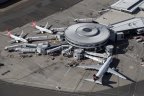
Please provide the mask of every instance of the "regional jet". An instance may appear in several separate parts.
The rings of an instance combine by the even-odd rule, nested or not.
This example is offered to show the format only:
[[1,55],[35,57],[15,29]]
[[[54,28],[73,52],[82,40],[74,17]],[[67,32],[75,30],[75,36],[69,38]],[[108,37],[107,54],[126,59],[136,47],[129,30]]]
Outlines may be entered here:
[[99,83],[97,84],[102,84],[102,79],[104,75],[106,72],[109,73],[116,75],[121,78],[124,79],[128,79],[113,69],[108,66],[111,64],[111,63],[113,59],[111,55],[110,57],[108,57],[106,61],[105,61],[103,65],[95,65],[97,64],[91,65],[80,65],[76,67],[87,69],[93,69],[98,70],[97,74],[95,74],[93,75],[93,79],[84,79],[91,82]]
[[23,29],[21,33],[19,36],[17,36],[8,31],[8,33],[3,35],[6,35],[13,39],[14,40],[9,41],[12,43],[16,43],[15,42],[17,43],[22,42],[27,43],[28,41],[28,40],[24,38],[28,35],[27,34],[23,36]]
[[14,39],[9,41],[11,43],[21,43],[19,42],[27,43],[35,41],[39,41],[51,39],[55,38],[55,36],[52,38],[48,38],[48,36],[37,36],[31,37],[27,37],[28,34],[23,35],[24,31],[23,33],[23,29],[22,32],[20,35],[15,35],[8,31],[8,33],[6,34],[0,34],[5,36],[6,35],[11,38]]
[[38,30],[34,32],[40,33],[44,34],[42,33],[48,33],[53,34],[53,32],[49,29],[53,26],[49,26],[49,28],[47,28],[48,26],[48,21],[45,26],[39,26],[35,23],[37,22],[32,22],[32,27],[38,29]]

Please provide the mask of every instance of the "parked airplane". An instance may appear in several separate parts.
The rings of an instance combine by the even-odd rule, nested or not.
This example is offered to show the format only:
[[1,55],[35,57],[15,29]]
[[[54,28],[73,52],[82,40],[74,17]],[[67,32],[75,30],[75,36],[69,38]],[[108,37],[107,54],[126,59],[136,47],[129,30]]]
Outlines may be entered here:
[[97,84],[102,84],[102,78],[106,72],[109,73],[116,75],[123,79],[128,79],[122,75],[114,70],[115,69],[109,68],[109,66],[111,63],[113,59],[111,55],[110,57],[108,57],[106,61],[105,61],[103,65],[95,65],[97,64],[91,65],[80,65],[76,67],[78,67],[88,69],[92,69],[99,70],[97,74],[95,75],[94,73],[93,78],[94,79],[84,79],[91,82],[99,83]]
[[24,31],[23,33],[23,29],[22,32],[20,35],[15,35],[8,31],[8,33],[6,34],[1,34],[0,32],[0,34],[5,36],[5,35],[9,36],[9,37],[14,39],[15,40],[11,40],[10,43],[17,43],[21,42],[28,43],[34,41],[40,41],[44,40],[53,39],[57,37],[55,36],[49,36],[51,37],[45,36],[39,36],[27,37],[28,34],[23,35]]
[[29,41],[24,38],[28,35],[27,34],[23,36],[23,29],[21,33],[19,36],[17,36],[8,31],[8,33],[3,35],[6,35],[13,39],[14,40],[9,41],[12,43],[16,43],[15,42],[17,43],[22,42],[27,43]]
[[49,29],[53,26],[49,26],[49,28],[47,28],[48,26],[48,21],[45,26],[39,26],[35,23],[37,22],[32,22],[32,27],[37,28],[35,29],[39,29],[38,30],[34,32],[40,33],[44,34],[42,33],[48,33],[52,34],[53,32]]

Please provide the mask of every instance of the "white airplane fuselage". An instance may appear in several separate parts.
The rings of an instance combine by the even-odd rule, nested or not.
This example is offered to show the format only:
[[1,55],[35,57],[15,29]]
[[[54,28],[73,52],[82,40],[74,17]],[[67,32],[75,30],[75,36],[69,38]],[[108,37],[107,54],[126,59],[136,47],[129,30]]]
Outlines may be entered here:
[[103,65],[96,64],[88,65],[81,65],[77,66],[80,68],[89,69],[96,69],[98,71],[97,74],[94,74],[92,79],[84,79],[87,81],[94,82],[98,84],[102,84],[102,79],[104,75],[106,72],[109,73],[113,74],[123,79],[127,79],[127,77],[123,76],[123,75],[116,71],[112,68],[109,67],[113,60],[113,57],[111,56],[107,58],[103,64]]
[[27,40],[21,37],[18,37],[12,34],[8,35],[12,38],[16,40],[16,42],[20,41],[25,43],[29,42]]
[[52,31],[48,29],[41,27],[37,25],[34,27],[42,32],[40,33],[44,33],[44,32],[48,33],[52,33]]
[[112,62],[113,58],[111,56],[109,57],[108,58],[106,61],[99,70],[97,74],[96,75],[97,78],[100,78],[104,75],[105,71],[106,73],[108,69],[111,62]]

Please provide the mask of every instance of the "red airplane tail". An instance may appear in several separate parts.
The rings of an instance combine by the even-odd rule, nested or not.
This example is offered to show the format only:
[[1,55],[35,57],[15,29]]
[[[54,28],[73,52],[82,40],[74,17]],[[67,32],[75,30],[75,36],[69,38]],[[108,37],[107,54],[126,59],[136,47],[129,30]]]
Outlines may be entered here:
[[35,28],[36,26],[36,22],[34,20],[32,23],[32,27]]
[[11,38],[11,32],[9,31],[8,30],[6,35]]

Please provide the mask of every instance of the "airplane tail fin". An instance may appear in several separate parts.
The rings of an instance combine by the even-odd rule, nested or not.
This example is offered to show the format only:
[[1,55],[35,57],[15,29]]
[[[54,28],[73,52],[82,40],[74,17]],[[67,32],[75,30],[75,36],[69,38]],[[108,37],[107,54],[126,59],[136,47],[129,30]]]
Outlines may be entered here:
[[8,34],[9,37],[11,34],[11,32],[6,33]]
[[6,35],[9,37],[11,37],[10,34],[11,36],[11,32],[7,30],[7,34],[3,34]]
[[32,23],[32,27],[35,28],[36,26],[36,22],[34,20]]

